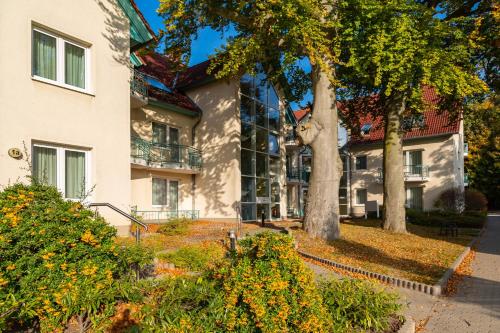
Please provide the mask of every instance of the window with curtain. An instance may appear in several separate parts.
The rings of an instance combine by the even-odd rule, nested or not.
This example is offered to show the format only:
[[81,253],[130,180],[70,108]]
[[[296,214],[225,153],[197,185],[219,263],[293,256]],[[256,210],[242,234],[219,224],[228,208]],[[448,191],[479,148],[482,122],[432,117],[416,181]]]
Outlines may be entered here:
[[56,38],[36,30],[33,33],[33,74],[50,80],[57,80],[57,75],[56,71],[57,63],[56,46],[57,42]]
[[84,89],[85,87],[85,49],[69,43],[65,42],[65,83],[74,86]]
[[89,171],[87,167],[87,162],[90,153],[87,151],[78,150],[55,146],[54,147],[35,144],[33,147],[32,159],[33,173],[33,178],[42,183],[57,187],[66,199],[82,199],[88,193],[89,175]]
[[33,178],[37,181],[49,185],[53,186],[57,186],[57,150],[54,148],[49,148],[45,147],[35,146],[33,150],[33,166],[32,164],[33,172]]
[[172,180],[157,178],[152,178],[152,204],[155,206],[162,206],[166,207],[170,210],[178,210],[178,198],[179,182]]
[[85,193],[85,152],[66,150],[65,153],[65,192],[66,198],[70,198],[77,199],[84,197]]
[[63,86],[88,91],[89,85],[87,81],[89,71],[88,66],[89,62],[87,48],[51,32],[46,32],[42,29],[34,27],[32,37],[32,73],[35,78],[40,79],[46,79]]
[[356,192],[356,203],[360,205],[365,204],[367,200],[367,189],[357,189]]

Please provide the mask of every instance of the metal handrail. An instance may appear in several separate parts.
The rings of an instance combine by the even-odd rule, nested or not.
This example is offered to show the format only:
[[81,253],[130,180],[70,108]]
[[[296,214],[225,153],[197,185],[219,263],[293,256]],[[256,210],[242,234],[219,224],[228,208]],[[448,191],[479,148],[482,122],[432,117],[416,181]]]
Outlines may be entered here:
[[[127,218],[131,221],[137,224],[142,227],[147,231],[148,230],[148,226],[136,218],[120,209],[113,205],[109,203],[91,203],[90,202],[89,207],[107,207]],[[138,228],[137,227],[135,237],[136,235],[136,242],[139,243],[140,241],[140,228]]]
[[145,97],[148,97],[148,89],[145,78],[144,74],[138,71],[139,70],[132,69],[131,72],[131,77],[130,86],[131,92],[135,92]]

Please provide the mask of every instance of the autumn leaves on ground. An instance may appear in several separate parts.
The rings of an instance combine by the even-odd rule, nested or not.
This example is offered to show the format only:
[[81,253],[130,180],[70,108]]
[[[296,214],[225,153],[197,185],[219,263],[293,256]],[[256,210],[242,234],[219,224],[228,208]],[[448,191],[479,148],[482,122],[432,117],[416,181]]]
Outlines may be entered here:
[[[297,222],[282,222],[266,223],[267,227],[276,228],[291,227],[300,249],[307,253],[348,265],[379,273],[424,283],[433,284],[437,282],[469,243],[478,233],[478,229],[461,229],[457,237],[451,237],[439,236],[439,228],[419,226],[408,224],[408,233],[403,235],[391,233],[380,228],[380,220],[347,220],[341,223],[342,236],[337,241],[329,242],[309,238],[305,232],[300,229],[301,224]],[[178,248],[209,241],[229,240],[227,234],[229,230],[238,228],[236,223],[218,223],[203,221],[190,222],[185,234],[179,235],[164,235],[157,232],[143,239],[144,244],[157,252]],[[261,227],[256,224],[250,224],[244,223],[242,227],[242,235],[258,232]]]

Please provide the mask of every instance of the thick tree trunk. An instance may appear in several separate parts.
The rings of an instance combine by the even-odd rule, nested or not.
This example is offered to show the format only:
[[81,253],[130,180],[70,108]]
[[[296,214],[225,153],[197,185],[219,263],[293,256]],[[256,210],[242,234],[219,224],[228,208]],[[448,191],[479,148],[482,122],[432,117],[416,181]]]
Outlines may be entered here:
[[399,233],[406,233],[405,208],[405,191],[404,174],[403,151],[402,143],[403,133],[400,128],[402,116],[405,109],[405,98],[400,95],[390,100],[387,111],[385,114],[385,132],[383,152],[383,186],[384,190],[383,197],[384,203],[383,207],[384,229]]
[[312,171],[309,184],[306,211],[304,221],[304,228],[308,233],[310,237],[331,240],[340,237],[339,218],[339,185],[342,172],[342,164],[338,149],[338,120],[335,90],[329,79],[328,75],[317,68],[313,68],[313,88],[314,102],[312,116],[307,124],[299,128],[298,133],[303,143],[310,146],[312,150]]

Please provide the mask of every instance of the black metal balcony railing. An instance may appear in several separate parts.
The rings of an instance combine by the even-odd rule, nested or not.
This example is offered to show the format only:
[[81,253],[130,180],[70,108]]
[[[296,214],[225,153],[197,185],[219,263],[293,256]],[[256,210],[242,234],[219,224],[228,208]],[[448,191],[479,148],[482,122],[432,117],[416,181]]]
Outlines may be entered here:
[[308,169],[300,168],[287,168],[286,172],[288,181],[300,181],[309,182],[310,175],[310,171]]
[[138,160],[144,164],[164,168],[175,168],[199,170],[202,166],[202,161],[201,152],[196,148],[189,146],[173,144],[159,144],[150,142],[134,135],[131,139],[131,156],[133,160]]
[[[422,165],[405,165],[404,168],[404,177],[406,181],[415,179],[418,180],[426,180],[429,176],[429,171],[428,166]],[[377,181],[382,182],[383,180],[383,168],[378,168],[377,177]]]
[[131,78],[130,85],[131,93],[136,93],[144,97],[148,97],[148,90],[147,85],[144,74],[136,70],[132,70],[131,73]]

